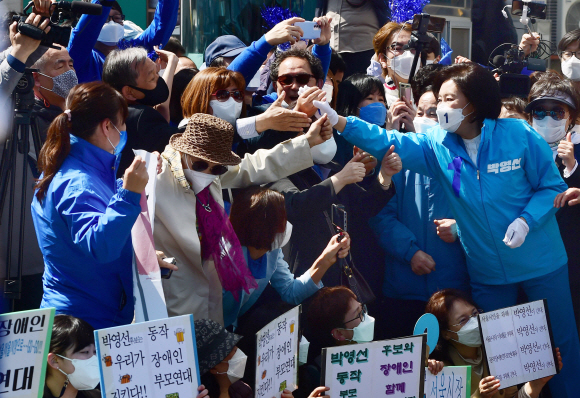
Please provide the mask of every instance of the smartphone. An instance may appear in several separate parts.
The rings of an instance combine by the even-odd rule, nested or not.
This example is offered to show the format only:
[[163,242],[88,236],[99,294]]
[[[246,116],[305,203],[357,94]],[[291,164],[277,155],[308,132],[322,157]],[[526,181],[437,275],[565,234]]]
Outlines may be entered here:
[[[165,268],[161,268],[161,278],[164,279],[168,279],[171,277],[173,270],[171,269]],[[174,257],[167,257],[162,260],[170,264],[175,265],[176,265],[176,261]]]
[[[333,204],[332,206],[331,221],[335,229],[336,233],[347,232],[347,213],[344,205],[338,204]],[[340,236],[338,239],[339,243],[342,240],[343,236]]]
[[403,98],[404,97],[412,103],[414,103],[413,99],[413,95],[412,91],[411,84],[407,83],[399,83],[399,98]]
[[320,38],[321,30],[320,26],[315,22],[311,21],[307,21],[303,22],[297,22],[293,25],[299,27],[303,30],[304,34],[302,38],[307,40],[316,39]]
[[523,11],[523,6],[526,5],[528,6],[528,12],[527,16],[530,18],[546,19],[546,3],[538,2],[526,2],[515,0],[513,0],[512,5],[511,13],[514,15],[521,16]]

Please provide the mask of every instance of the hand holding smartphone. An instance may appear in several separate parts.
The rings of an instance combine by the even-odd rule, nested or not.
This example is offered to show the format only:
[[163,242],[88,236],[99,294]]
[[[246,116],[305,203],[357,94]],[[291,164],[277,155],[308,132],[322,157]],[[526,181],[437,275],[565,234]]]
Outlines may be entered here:
[[311,21],[307,21],[303,22],[297,22],[293,25],[299,27],[303,30],[304,34],[302,37],[303,39],[312,40],[320,38],[321,30],[320,26],[315,22]]

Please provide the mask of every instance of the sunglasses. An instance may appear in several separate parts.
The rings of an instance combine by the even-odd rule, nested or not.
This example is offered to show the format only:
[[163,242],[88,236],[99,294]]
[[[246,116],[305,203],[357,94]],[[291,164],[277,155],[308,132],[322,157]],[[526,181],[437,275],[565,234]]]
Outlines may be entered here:
[[[195,161],[190,164],[190,160],[189,156],[184,154],[185,158],[185,162],[188,167],[192,170],[198,172],[202,172],[206,170],[210,167],[208,162],[201,160]],[[210,173],[213,175],[222,175],[227,172],[228,169],[227,166],[221,165],[216,165],[210,168]]]
[[311,78],[315,78],[315,76],[310,74],[305,73],[302,73],[298,74],[290,74],[279,76],[277,81],[284,86],[288,86],[292,84],[296,81],[298,85],[305,85],[309,82]]
[[211,95],[215,95],[217,100],[221,102],[226,102],[230,97],[230,96],[237,102],[242,102],[244,99],[244,94],[242,91],[238,90],[230,91],[223,89],[222,90],[218,90],[214,93]]
[[546,110],[542,108],[537,108],[532,110],[532,115],[534,119],[539,120],[543,120],[546,116],[550,116],[551,117],[555,120],[561,120],[565,118],[565,110],[560,107],[556,107],[551,110]]

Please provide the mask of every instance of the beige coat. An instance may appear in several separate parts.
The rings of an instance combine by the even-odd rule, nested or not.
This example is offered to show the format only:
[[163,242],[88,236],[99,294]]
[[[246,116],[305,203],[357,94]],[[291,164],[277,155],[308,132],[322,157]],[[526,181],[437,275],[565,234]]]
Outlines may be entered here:
[[[169,316],[193,314],[195,319],[211,319],[223,325],[222,288],[213,261],[207,261],[202,267],[201,250],[196,224],[196,196],[187,183],[183,184],[177,180],[166,159],[164,158],[162,172],[157,176],[156,195],[156,208],[154,226],[154,237],[156,248],[170,257],[175,257],[179,270],[174,272],[170,279],[162,280]],[[222,188],[240,188],[273,182],[309,167],[314,166],[308,142],[304,135],[282,143],[269,150],[259,150],[252,154],[246,154],[239,166],[230,166],[228,171],[210,185],[210,194],[223,207]]]

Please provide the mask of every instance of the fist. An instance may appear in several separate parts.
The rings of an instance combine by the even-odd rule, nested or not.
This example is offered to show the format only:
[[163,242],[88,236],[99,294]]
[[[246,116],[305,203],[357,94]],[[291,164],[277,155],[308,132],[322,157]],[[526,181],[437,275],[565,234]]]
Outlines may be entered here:
[[424,252],[419,249],[412,258],[411,261],[411,267],[413,272],[417,275],[423,275],[428,274],[435,270],[435,262],[431,256]]
[[439,220],[433,220],[437,227],[437,234],[444,242],[451,243],[455,242],[457,238],[457,232],[456,221],[453,219],[441,219]]
[[144,190],[147,184],[149,176],[147,172],[146,163],[140,156],[136,156],[133,162],[126,170],[124,174],[123,188],[130,191],[141,194]]

